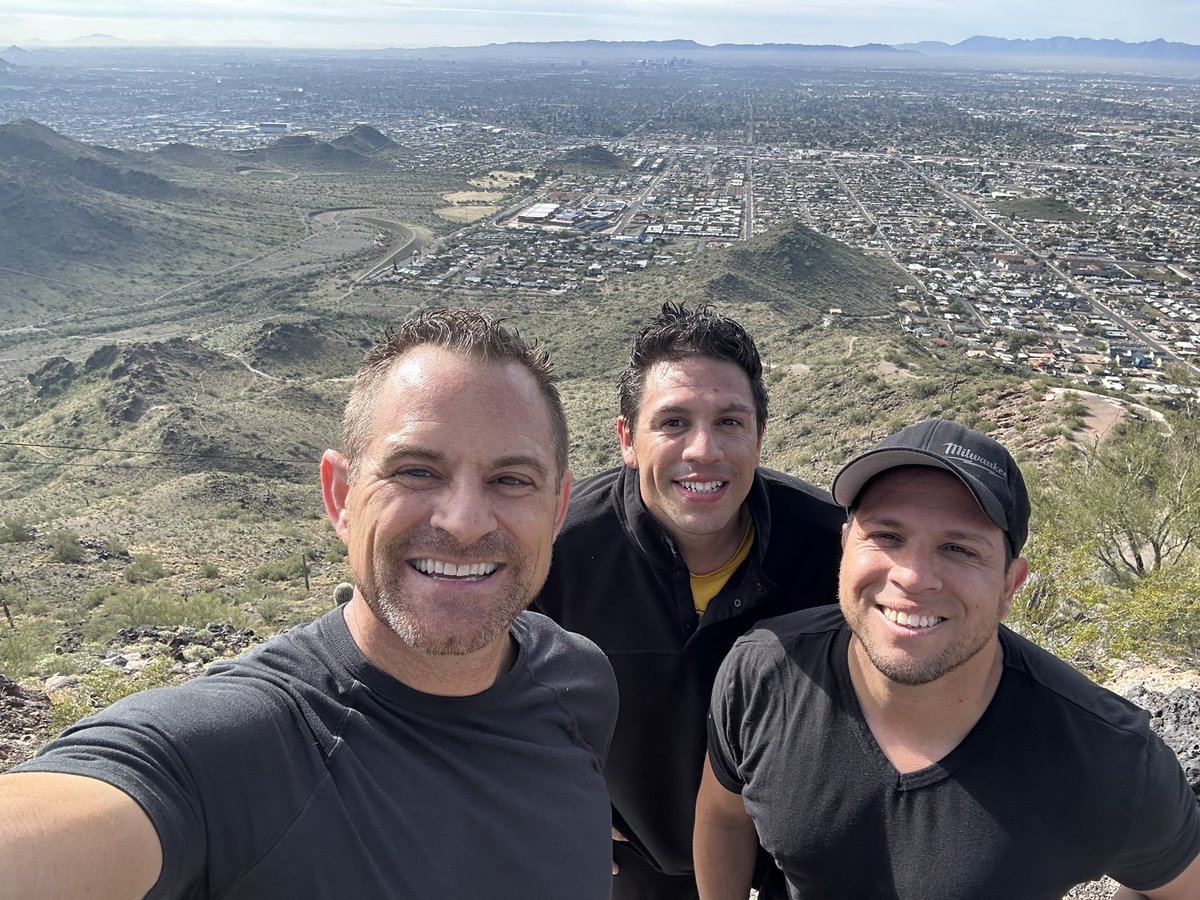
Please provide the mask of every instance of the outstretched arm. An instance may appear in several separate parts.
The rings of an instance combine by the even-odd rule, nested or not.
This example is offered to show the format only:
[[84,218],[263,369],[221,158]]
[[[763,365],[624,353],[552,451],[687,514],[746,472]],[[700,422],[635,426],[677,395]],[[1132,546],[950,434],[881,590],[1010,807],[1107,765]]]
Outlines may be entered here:
[[0,900],[75,900],[82,897],[98,900],[132,900],[143,897],[158,879],[162,861],[158,834],[142,808],[124,792],[102,781],[84,776],[55,773],[24,772],[0,775],[0,858],[4,874],[0,881]]
[[697,883],[701,900],[747,900],[751,886],[758,845],[757,835],[753,822],[747,813],[741,796],[726,789],[713,774],[710,761],[706,758],[696,809],[694,833],[694,862]]

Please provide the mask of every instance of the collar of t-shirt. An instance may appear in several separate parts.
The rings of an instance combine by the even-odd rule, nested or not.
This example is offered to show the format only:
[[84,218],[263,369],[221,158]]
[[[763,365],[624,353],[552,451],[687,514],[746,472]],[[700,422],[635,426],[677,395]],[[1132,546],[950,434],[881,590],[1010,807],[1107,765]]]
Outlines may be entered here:
[[690,573],[690,584],[697,616],[702,616],[708,604],[720,591],[734,572],[748,556],[754,540],[754,526],[752,518],[748,523],[742,539],[734,555],[723,566],[711,572],[702,574]]

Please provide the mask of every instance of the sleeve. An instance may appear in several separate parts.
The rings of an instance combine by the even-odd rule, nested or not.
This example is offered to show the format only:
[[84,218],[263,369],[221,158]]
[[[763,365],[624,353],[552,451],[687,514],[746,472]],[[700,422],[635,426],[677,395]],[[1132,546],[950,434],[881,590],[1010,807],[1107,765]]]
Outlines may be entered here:
[[1136,890],[1151,890],[1169,882],[1181,873],[1200,851],[1200,808],[1176,756],[1158,735],[1151,733],[1148,740],[1144,788],[1140,803],[1130,821],[1126,845],[1108,873],[1122,884]]
[[582,728],[584,738],[595,750],[602,769],[606,761],[618,714],[619,700],[618,684],[610,662],[601,650],[595,645],[587,641],[594,667],[594,674],[589,680],[595,687],[595,702],[591,704],[592,714],[584,717]]
[[715,777],[729,791],[740,794],[745,786],[739,771],[742,755],[740,737],[744,707],[743,703],[745,678],[744,665],[746,650],[745,637],[736,642],[720,666],[713,687],[707,724],[709,760]]
[[298,707],[265,680],[208,676],[173,687],[145,691],[122,699],[105,710],[74,725],[22,767],[26,771],[62,772],[98,778],[127,793],[143,808],[158,833],[163,853],[163,871],[149,898],[190,896],[196,884],[229,884],[254,864],[264,850],[273,845],[306,803],[326,770],[320,740]]
[[170,698],[165,689],[142,692],[123,699],[103,711],[69,727],[35,757],[13,770],[62,773],[86,776],[106,782],[132,797],[144,810],[158,833],[163,853],[163,869],[158,883],[148,896],[156,897],[165,885],[188,885],[202,872],[207,849],[201,799],[173,736],[175,719],[187,716],[186,704],[172,715]]

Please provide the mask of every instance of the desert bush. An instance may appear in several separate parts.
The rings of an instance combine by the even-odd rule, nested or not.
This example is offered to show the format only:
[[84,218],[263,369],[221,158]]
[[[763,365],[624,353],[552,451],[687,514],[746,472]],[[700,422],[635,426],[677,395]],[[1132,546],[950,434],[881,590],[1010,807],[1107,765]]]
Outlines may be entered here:
[[10,629],[6,627],[0,630],[0,672],[15,680],[26,677],[31,673],[41,653],[42,641],[32,634],[23,629]]
[[63,563],[80,563],[85,558],[86,552],[75,533],[66,529],[62,529],[51,534],[49,540],[52,557],[57,561]]
[[110,667],[102,666],[84,675],[76,686],[55,696],[50,715],[53,728],[60,730],[86,716],[103,709],[122,698],[145,689],[169,685],[181,681],[183,676],[172,672],[174,661],[163,655],[152,660],[137,674],[130,676]]
[[215,578],[219,577],[220,571],[217,565],[210,561],[203,561],[200,566],[200,575],[205,578]]
[[15,543],[31,541],[35,537],[36,531],[30,519],[20,514],[0,520],[0,543]]
[[167,574],[159,559],[152,554],[134,554],[131,563],[124,571],[124,579],[131,584],[137,584],[153,582],[161,579]]
[[304,563],[301,555],[295,555],[286,559],[267,563],[255,569],[251,575],[260,582],[277,582],[297,580],[303,577],[304,571]]

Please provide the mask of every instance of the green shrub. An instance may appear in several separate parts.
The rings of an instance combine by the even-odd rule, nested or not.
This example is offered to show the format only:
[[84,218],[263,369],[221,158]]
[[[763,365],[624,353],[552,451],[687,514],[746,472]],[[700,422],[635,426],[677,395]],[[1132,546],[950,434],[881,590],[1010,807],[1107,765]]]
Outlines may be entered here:
[[201,562],[200,569],[200,575],[205,578],[210,578],[210,579],[219,577],[220,572],[218,566],[214,563],[210,561]]
[[86,555],[86,551],[80,543],[77,535],[69,530],[63,529],[52,533],[49,539],[52,556],[56,561],[63,563],[77,563],[82,562]]
[[122,698],[142,690],[169,685],[181,681],[183,676],[172,672],[174,662],[169,657],[163,656],[151,660],[139,673],[130,676],[104,665],[81,677],[79,684],[58,694],[54,699],[50,714],[51,723],[58,731],[86,716],[103,709]]
[[11,629],[5,626],[0,632],[0,671],[14,680],[30,676],[41,653],[41,641],[33,634],[24,630]]
[[152,554],[134,554],[131,563],[124,571],[124,577],[127,582],[135,584],[154,582],[166,576],[166,572],[158,558]]
[[304,571],[304,564],[301,555],[295,555],[284,560],[267,563],[255,569],[251,575],[260,582],[279,582],[296,580],[302,578]]
[[0,543],[15,543],[32,541],[36,533],[33,523],[26,517],[21,515],[15,515],[0,521]]

